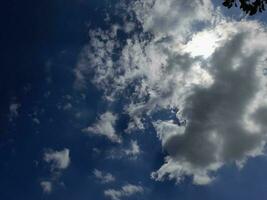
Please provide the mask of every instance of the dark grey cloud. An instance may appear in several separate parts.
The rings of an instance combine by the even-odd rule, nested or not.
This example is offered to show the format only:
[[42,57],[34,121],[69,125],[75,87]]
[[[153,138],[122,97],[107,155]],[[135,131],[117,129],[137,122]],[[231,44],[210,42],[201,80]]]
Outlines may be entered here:
[[[263,52],[256,50],[252,53],[244,53],[244,45],[249,38],[248,33],[245,32],[237,34],[222,46],[216,50],[212,56],[208,70],[212,76],[214,81],[210,87],[205,87],[197,86],[192,89],[192,94],[187,97],[182,112],[182,116],[188,121],[183,134],[175,134],[169,137],[163,144],[164,149],[168,152],[170,158],[176,162],[181,163],[185,162],[206,176],[209,177],[209,166],[219,166],[225,163],[234,162],[240,165],[245,162],[248,156],[255,156],[261,154],[266,140],[266,129],[267,111],[266,106],[262,106],[256,109],[251,110],[256,97],[263,89],[261,79],[257,73],[257,67]],[[152,175],[157,179],[157,174]],[[195,177],[195,171],[191,174]],[[195,182],[202,185],[202,182]],[[235,62],[238,58],[238,64]],[[258,127],[255,129],[256,123]]]
[[[258,146],[262,139],[262,135],[256,132],[252,133],[246,129],[242,121],[249,103],[256,94],[258,90],[257,78],[255,74],[255,66],[259,57],[255,54],[244,57],[241,52],[244,36],[240,33],[214,54],[211,66],[217,69],[211,69],[215,82],[211,87],[207,88],[196,87],[192,95],[186,99],[186,105],[183,111],[183,115],[188,121],[185,131],[183,135],[176,135],[170,138],[165,145],[166,150],[173,156],[178,158],[182,157],[192,164],[205,167],[214,162],[220,162],[242,160],[246,153]],[[239,64],[238,69],[233,69],[233,65],[232,61],[237,55],[243,61]],[[220,143],[211,140],[212,134],[220,139]]]

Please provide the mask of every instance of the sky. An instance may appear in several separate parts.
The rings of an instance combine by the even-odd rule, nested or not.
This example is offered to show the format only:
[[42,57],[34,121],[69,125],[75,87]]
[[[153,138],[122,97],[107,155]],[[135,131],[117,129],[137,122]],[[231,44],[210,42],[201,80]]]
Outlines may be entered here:
[[117,0],[58,0],[39,2],[31,0],[24,2],[14,0],[3,3],[1,43],[0,92],[0,199],[7,200],[27,199],[32,200],[86,200],[90,199],[111,200],[181,199],[185,200],[200,199],[211,200],[262,199],[267,198],[267,161],[266,157],[267,115],[267,36],[266,13],[248,17],[236,8],[229,10],[221,6],[221,1],[217,0],[188,1],[176,0],[135,0],[131,1]]

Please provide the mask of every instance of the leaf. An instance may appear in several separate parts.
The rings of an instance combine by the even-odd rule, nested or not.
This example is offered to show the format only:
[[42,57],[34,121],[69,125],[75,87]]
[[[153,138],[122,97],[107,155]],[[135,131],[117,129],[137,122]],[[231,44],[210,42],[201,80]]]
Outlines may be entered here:
[[256,14],[257,10],[257,7],[251,7],[249,15],[253,15]]

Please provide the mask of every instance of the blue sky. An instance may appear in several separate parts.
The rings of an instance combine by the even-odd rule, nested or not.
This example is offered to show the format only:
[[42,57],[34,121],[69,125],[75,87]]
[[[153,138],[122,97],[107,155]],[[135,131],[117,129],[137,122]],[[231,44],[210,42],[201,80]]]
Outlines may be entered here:
[[263,73],[267,61],[265,13],[253,17],[240,19],[240,11],[236,9],[228,10],[220,6],[220,1],[203,0],[203,4],[195,0],[190,3],[177,0],[156,1],[146,0],[127,2],[118,0],[108,1],[83,0],[71,1],[56,0],[41,2],[4,2],[1,45],[0,90],[1,94],[0,137],[0,199],[7,200],[23,199],[74,200],[97,199],[101,200],[146,199],[207,199],[229,200],[234,199],[255,199],[267,197],[266,167],[267,163],[265,154],[267,109],[266,77]]

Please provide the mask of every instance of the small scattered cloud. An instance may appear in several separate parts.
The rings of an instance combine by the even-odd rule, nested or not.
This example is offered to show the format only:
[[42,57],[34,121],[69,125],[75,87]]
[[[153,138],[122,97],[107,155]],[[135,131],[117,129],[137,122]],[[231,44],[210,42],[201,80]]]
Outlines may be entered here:
[[88,127],[84,129],[81,131],[90,135],[96,135],[103,136],[107,137],[110,141],[117,143],[121,143],[122,142],[120,137],[117,135],[114,127],[117,119],[117,116],[110,112],[105,112],[107,113],[102,114],[98,120],[93,125]]
[[105,173],[97,169],[96,168],[93,172],[94,175],[97,179],[98,180],[102,183],[104,184],[108,183],[113,182],[115,181],[115,177],[111,174],[109,173]]
[[50,149],[46,150],[43,157],[44,161],[50,164],[51,164],[51,171],[59,170],[63,170],[67,168],[70,164],[70,153],[69,149],[66,148],[61,151],[57,151]]
[[128,197],[139,194],[142,194],[144,191],[143,187],[138,185],[127,184],[127,185],[122,186],[121,188],[116,190],[114,189],[108,189],[104,191],[104,195],[112,200],[120,200],[126,197]]
[[142,152],[138,143],[136,140],[131,140],[129,146],[130,147],[119,148],[115,148],[109,151],[108,152],[108,158],[113,159],[121,159],[123,158],[133,160],[137,159],[138,157],[141,153]]
[[35,117],[32,119],[35,124],[40,124],[40,120],[36,117]]
[[16,118],[18,117],[19,113],[19,108],[22,106],[18,103],[11,103],[9,106],[9,121],[11,121]]
[[41,181],[40,184],[44,192],[48,194],[52,192],[53,186],[57,184],[58,185],[64,186],[64,184],[63,182],[59,182],[59,180],[63,173],[69,166],[71,161],[70,156],[70,150],[66,148],[60,151],[50,149],[46,149],[43,156],[43,160],[50,165],[50,177],[45,179],[47,180],[45,181]]
[[71,103],[67,103],[63,106],[63,110],[66,110],[64,111],[72,109],[72,107],[73,107]]
[[42,181],[41,180],[40,185],[44,193],[49,194],[52,192],[53,187],[52,182],[48,181]]
[[129,156],[131,158],[136,158],[141,152],[140,148],[136,140],[132,140],[130,144],[130,147],[129,148],[124,150],[126,156]]

